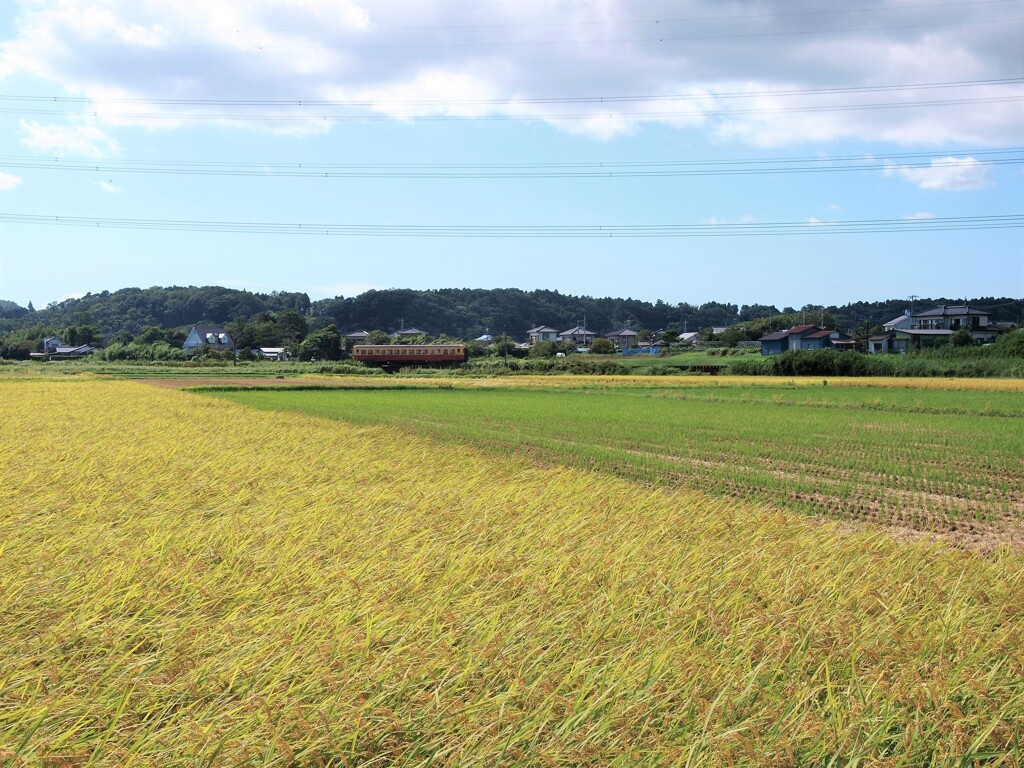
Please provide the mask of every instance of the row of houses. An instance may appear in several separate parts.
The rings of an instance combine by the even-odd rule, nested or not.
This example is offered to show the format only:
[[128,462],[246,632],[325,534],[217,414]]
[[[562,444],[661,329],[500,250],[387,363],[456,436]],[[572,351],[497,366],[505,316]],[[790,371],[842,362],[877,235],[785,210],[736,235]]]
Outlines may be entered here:
[[[884,324],[884,333],[869,337],[866,352],[873,354],[904,353],[934,346],[939,343],[948,342],[957,331],[966,330],[975,344],[989,344],[1000,334],[1016,327],[1013,323],[992,323],[990,312],[966,305],[954,306],[943,306],[915,313],[910,311]],[[789,329],[765,335],[760,340],[762,355],[777,355],[789,350],[853,349],[855,342],[851,337],[839,331],[822,329],[813,325],[799,325]]]
[[[1013,328],[1014,324],[993,322],[990,312],[966,305],[944,306],[919,312],[908,312],[884,324],[884,333],[869,337],[867,351],[873,354],[900,353],[933,346],[941,340],[949,340],[958,330],[965,329],[976,344],[989,343],[1002,333]],[[789,350],[854,349],[854,340],[845,333],[808,324],[802,324],[786,330],[768,334],[745,345],[760,345],[762,355],[777,355]],[[589,347],[599,334],[586,328],[585,323],[562,331],[547,325],[539,325],[527,330],[528,341],[524,347],[543,342],[570,342],[579,347]],[[218,326],[193,326],[183,344],[186,353],[194,354],[203,347],[216,351],[235,351],[235,343],[225,328]],[[87,355],[95,350],[91,345],[67,346],[56,335],[44,339],[43,351],[32,356],[47,359],[70,359]],[[623,328],[605,336],[620,350],[656,349],[666,346],[665,342],[641,342],[637,331]],[[262,347],[251,350],[259,357],[272,360],[288,360],[288,350],[278,347]],[[396,341],[426,336],[426,331],[404,325],[391,335]],[[359,344],[367,343],[371,334],[363,329],[344,334],[345,338]],[[681,333],[678,341],[691,343],[697,340],[697,332]],[[494,339],[486,334],[476,340],[487,344]]]

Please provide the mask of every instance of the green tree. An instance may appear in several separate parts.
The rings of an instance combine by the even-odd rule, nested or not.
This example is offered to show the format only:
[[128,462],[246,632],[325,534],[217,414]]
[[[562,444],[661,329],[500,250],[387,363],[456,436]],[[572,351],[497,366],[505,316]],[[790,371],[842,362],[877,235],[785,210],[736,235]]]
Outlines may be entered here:
[[166,341],[166,335],[163,329],[162,329],[157,326],[150,325],[145,327],[139,335],[137,341],[148,344],[164,341]]
[[[486,356],[488,351],[484,343],[476,340],[472,340],[465,343],[467,358],[477,358]],[[443,343],[454,343],[450,341],[444,341]]]
[[1006,333],[997,338],[994,344],[994,348],[998,351],[999,355],[1007,357],[1020,357],[1024,358],[1024,330],[1018,330]]
[[391,344],[391,336],[385,331],[377,329],[369,332],[368,343],[377,345],[382,344]]
[[853,330],[853,336],[855,343],[855,349],[860,352],[865,353],[868,351],[869,341],[871,335],[882,330],[880,326],[875,326],[867,319],[856,324]]
[[72,346],[78,346],[86,344],[92,344],[97,345],[101,343],[102,337],[99,330],[96,326],[88,324],[77,324],[66,327],[63,331],[62,336],[63,340],[68,344]]
[[613,342],[606,338],[598,337],[591,343],[590,350],[591,354],[605,355],[609,354],[613,354],[616,352],[616,348]]
[[309,332],[309,324],[305,317],[293,308],[276,313],[277,328],[283,345],[296,345],[305,339]]
[[679,333],[677,329],[673,328],[669,328],[660,333],[660,340],[665,342],[667,344],[672,344],[678,341]]
[[974,345],[974,341],[970,331],[965,328],[960,328],[952,334],[951,342],[954,347],[966,347]]
[[528,355],[531,358],[553,358],[556,352],[556,346],[555,342],[548,340],[537,342],[530,347]]
[[742,328],[733,327],[727,329],[718,337],[720,341],[728,347],[736,347],[740,341],[746,340],[746,335]]
[[513,355],[515,351],[515,341],[510,337],[506,335],[501,335],[494,338],[492,342],[492,346],[496,355],[501,356]]
[[342,356],[342,337],[335,325],[332,324],[324,328],[309,334],[299,346],[299,354],[300,360],[308,361],[319,360],[339,360]]

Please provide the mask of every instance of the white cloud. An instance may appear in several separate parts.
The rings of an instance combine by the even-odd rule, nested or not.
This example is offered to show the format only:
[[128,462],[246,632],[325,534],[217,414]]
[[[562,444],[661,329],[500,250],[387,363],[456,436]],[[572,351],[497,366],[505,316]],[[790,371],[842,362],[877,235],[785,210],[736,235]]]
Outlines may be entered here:
[[912,221],[923,221],[933,219],[935,218],[934,214],[927,212],[919,212],[903,216],[903,220]]
[[22,179],[16,175],[0,172],[0,191],[7,191],[12,190],[22,183]]
[[718,217],[716,216],[708,218],[705,223],[709,225],[715,226],[735,224],[752,224],[757,222],[758,220],[753,214],[747,213],[735,220],[731,220],[725,217]]
[[994,183],[994,179],[985,167],[974,158],[970,157],[959,158],[953,157],[945,157],[932,160],[928,167],[891,166],[886,169],[885,176],[897,176],[916,185],[923,190],[942,190],[961,191],[976,190]]
[[101,180],[94,183],[105,192],[109,194],[115,194],[119,193],[123,190],[112,182],[112,180]]
[[42,124],[30,121],[20,120],[20,127],[24,135],[21,143],[33,151],[50,155],[95,158],[111,157],[120,153],[119,143],[96,126],[79,124],[67,125]]
[[[961,143],[1007,145],[1024,142],[1024,88],[1017,84],[856,93],[845,89],[868,85],[992,80],[1009,76],[1019,65],[1019,37],[1005,21],[1014,14],[1001,3],[913,4],[882,0],[857,10],[759,0],[739,0],[726,4],[708,0],[550,0],[544,3],[481,3],[452,0],[397,4],[383,0],[207,0],[201,4],[147,0],[21,0],[13,38],[0,44],[0,79],[21,73],[52,82],[55,94],[85,97],[82,113],[97,112],[105,125],[170,129],[198,121],[292,133],[324,132],[337,122],[325,118],[529,118],[546,121],[566,132],[604,139],[636,131],[645,123],[705,132],[721,141],[767,146],[853,139],[911,144]],[[279,102],[253,106],[196,103],[204,99]],[[316,100],[357,100],[359,106],[309,105]],[[553,101],[573,96],[604,97],[604,102]],[[615,97],[670,96],[678,98],[619,100]]]

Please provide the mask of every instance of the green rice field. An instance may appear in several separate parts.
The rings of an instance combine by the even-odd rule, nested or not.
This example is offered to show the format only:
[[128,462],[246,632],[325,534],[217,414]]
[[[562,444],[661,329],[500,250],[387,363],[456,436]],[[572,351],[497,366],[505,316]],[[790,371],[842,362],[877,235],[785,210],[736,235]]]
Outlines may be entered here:
[[907,531],[930,532],[982,549],[1024,543],[1024,395],[1016,391],[911,387],[796,385],[780,382],[769,385],[661,386],[646,382],[641,386],[560,386],[473,388],[350,388],[305,391],[257,390],[215,393],[221,397],[256,408],[305,413],[358,424],[384,424],[451,442],[471,444],[502,455],[513,452],[536,461],[592,469],[659,486],[679,486],[766,503],[814,515],[882,523]]

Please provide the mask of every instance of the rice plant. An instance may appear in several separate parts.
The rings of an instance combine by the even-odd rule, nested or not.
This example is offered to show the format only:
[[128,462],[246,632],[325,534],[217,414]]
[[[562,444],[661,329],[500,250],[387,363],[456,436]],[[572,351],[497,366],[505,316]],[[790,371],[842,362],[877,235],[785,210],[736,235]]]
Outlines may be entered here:
[[1024,751],[1024,558],[1009,549],[985,557],[923,541],[901,542],[883,532],[850,529],[751,504],[675,489],[644,486],[607,474],[485,452],[397,429],[249,408],[223,400],[117,380],[113,382],[22,382],[0,386],[5,427],[0,432],[0,763],[7,765],[187,766],[886,765],[1020,765]]

